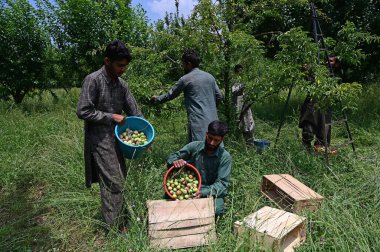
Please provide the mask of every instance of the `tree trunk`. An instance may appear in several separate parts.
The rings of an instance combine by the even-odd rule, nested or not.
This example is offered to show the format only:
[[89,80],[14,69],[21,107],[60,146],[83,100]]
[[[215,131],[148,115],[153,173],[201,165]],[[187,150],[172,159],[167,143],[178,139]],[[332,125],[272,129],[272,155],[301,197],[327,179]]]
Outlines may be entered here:
[[12,95],[12,96],[16,104],[20,104],[25,96],[26,92],[18,91],[17,91],[13,94]]
[[224,110],[226,118],[228,125],[233,127],[232,116],[232,103],[231,94],[230,73],[230,48],[230,42],[228,38],[225,43],[224,54],[225,61],[223,77],[225,96],[224,106],[225,106]]
[[[233,113],[234,109],[233,110],[232,97],[232,91],[230,74],[231,58],[231,41],[228,35],[226,37],[225,35],[224,50],[224,54],[225,62],[223,78],[224,83],[225,97],[225,113],[227,122],[229,126],[233,129],[234,129],[235,125]],[[234,21],[232,15],[233,6],[232,6],[231,2],[228,1],[226,5],[226,12],[227,24],[229,32],[233,32],[234,28],[233,25]]]

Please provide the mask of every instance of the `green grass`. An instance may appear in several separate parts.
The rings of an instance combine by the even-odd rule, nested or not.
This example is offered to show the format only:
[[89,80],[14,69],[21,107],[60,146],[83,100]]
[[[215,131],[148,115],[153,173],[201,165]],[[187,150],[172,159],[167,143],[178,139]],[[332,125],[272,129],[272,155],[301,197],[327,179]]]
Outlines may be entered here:
[[[83,140],[83,124],[74,113],[80,90],[75,89],[67,93],[59,91],[60,100],[54,101],[48,93],[40,98],[28,98],[19,106],[3,102],[0,106],[0,251],[130,251],[150,251],[148,244],[146,199],[161,199],[163,193],[162,182],[165,171],[165,157],[186,144],[186,114],[184,109],[164,111],[159,115],[144,108],[146,116],[156,128],[157,136],[152,152],[138,160],[126,160],[130,170],[127,175],[125,201],[130,218],[129,231],[125,237],[113,231],[106,232],[100,218],[100,205],[99,188],[95,184],[90,190],[84,187]],[[331,158],[331,165],[327,169],[323,157],[306,154],[300,143],[300,132],[297,127],[298,107],[302,99],[294,95],[277,148],[271,148],[260,156],[255,150],[242,144],[242,138],[229,136],[225,144],[233,158],[233,169],[229,195],[226,200],[226,214],[217,224],[218,241],[210,246],[191,249],[186,251],[259,251],[258,246],[248,249],[233,233],[233,223],[264,206],[276,207],[259,193],[262,175],[274,173],[288,173],[294,176],[324,196],[326,201],[317,213],[306,213],[308,221],[307,240],[297,251],[380,251],[380,170],[379,166],[380,136],[380,106],[378,102],[380,91],[379,86],[371,86],[366,89],[358,110],[349,114],[350,122],[356,143],[358,158],[354,157],[349,147],[342,149],[338,156]],[[257,138],[275,139],[279,114],[283,105],[283,99],[269,99],[266,104],[254,104]],[[345,131],[340,128],[333,128],[333,142],[344,141]]]

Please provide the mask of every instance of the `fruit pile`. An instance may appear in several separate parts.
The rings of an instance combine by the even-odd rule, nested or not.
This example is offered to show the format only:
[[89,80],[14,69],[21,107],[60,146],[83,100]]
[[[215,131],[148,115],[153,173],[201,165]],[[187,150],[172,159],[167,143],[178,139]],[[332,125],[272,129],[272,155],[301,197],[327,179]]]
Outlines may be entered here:
[[136,131],[136,130],[134,131],[128,128],[123,132],[123,133],[119,135],[120,138],[125,144],[133,146],[142,145],[146,144],[147,142],[147,136],[142,132]]
[[169,192],[171,197],[178,200],[186,200],[194,197],[195,193],[198,191],[198,187],[199,181],[198,181],[196,173],[193,171],[186,169],[184,167],[178,170],[173,170],[169,176],[166,182],[166,186],[168,191]]

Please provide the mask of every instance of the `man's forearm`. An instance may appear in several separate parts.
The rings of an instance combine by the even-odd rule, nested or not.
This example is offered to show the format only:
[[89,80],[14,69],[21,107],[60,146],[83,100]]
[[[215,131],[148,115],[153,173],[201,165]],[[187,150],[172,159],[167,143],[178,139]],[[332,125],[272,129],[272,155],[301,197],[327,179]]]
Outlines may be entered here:
[[108,125],[112,123],[113,121],[113,114],[104,112],[89,108],[87,109],[82,109],[78,108],[77,113],[78,118],[79,118],[86,121],[91,122]]
[[169,93],[167,93],[156,97],[156,99],[155,103],[157,104],[161,104],[166,102],[170,100],[171,100]]
[[203,186],[201,187],[201,191],[202,197],[212,196],[217,197],[224,197],[227,193],[227,188],[228,184],[227,182],[220,181],[208,186]]

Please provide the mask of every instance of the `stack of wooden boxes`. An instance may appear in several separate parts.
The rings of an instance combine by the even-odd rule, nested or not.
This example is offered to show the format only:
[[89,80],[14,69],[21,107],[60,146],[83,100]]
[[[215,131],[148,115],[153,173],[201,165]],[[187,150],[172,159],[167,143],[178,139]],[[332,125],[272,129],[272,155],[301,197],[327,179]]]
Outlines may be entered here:
[[235,232],[240,236],[244,233],[248,232],[252,238],[256,243],[261,244],[264,249],[271,249],[274,251],[281,251],[290,252],[303,243],[306,239],[306,218],[293,213],[301,214],[303,210],[311,211],[315,211],[322,205],[323,197],[290,175],[288,174],[274,174],[270,175],[264,175],[262,180],[261,189],[261,193],[283,210],[277,209],[266,206],[244,218],[243,221],[237,221],[234,226]]
[[192,247],[206,245],[216,240],[214,203],[212,198],[203,198],[201,199],[196,199],[180,201],[153,200],[147,202],[148,210],[149,231],[150,247],[157,249],[174,249]]
[[[251,214],[246,217],[241,221],[236,221],[234,225],[235,232],[240,236],[244,233],[249,233],[249,237],[257,244],[261,244],[263,249],[270,249],[274,251],[281,251],[290,252],[306,240],[306,218],[298,215],[304,210],[313,211],[317,210],[322,203],[323,197],[293,177],[287,174],[274,174],[263,176],[261,187],[262,194],[272,201],[283,210],[273,208],[266,206]],[[149,237],[151,247],[155,249],[173,249],[184,248],[207,245],[216,241],[215,220],[214,203],[212,198],[204,198],[180,201],[155,200],[147,201],[149,226]]]

